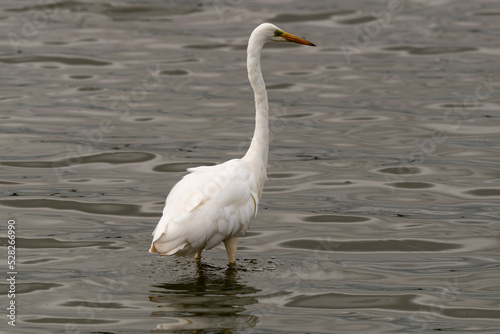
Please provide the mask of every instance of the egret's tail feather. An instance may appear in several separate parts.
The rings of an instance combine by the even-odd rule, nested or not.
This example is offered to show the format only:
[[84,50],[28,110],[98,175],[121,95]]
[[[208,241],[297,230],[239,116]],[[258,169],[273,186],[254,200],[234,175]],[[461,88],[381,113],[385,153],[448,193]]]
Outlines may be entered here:
[[156,248],[155,249],[154,241],[151,245],[150,249],[149,250],[150,253],[156,253],[158,252]]
[[178,241],[162,242],[159,240],[153,241],[149,253],[158,253],[161,255],[178,255],[183,256],[190,255],[194,255],[196,252],[187,241],[180,244]]

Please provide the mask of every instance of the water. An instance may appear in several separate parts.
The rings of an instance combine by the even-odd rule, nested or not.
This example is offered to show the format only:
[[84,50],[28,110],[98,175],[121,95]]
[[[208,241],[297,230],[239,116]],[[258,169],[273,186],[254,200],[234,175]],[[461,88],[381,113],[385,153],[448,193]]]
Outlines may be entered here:
[[[279,1],[272,4],[260,1],[107,1],[3,1],[0,7],[1,38],[0,42],[2,143],[1,178],[2,246],[7,247],[7,220],[16,220],[16,328],[9,326],[5,315],[0,325],[1,333],[428,333],[436,331],[459,333],[499,333],[500,295],[499,219],[500,177],[499,133],[500,7],[497,1],[402,1],[395,7],[386,1]],[[169,188],[184,175],[185,168],[205,164],[215,164],[244,154],[253,131],[253,100],[246,76],[245,49],[250,31],[262,21],[274,22],[285,30],[313,41],[318,47],[274,45],[265,48],[262,63],[270,99],[272,140],[268,168],[269,179],[262,198],[258,218],[238,244],[238,268],[227,269],[223,246],[206,252],[200,269],[191,259],[177,259],[149,254],[147,250]],[[7,295],[10,285],[5,281],[1,284],[4,308],[11,299]]]

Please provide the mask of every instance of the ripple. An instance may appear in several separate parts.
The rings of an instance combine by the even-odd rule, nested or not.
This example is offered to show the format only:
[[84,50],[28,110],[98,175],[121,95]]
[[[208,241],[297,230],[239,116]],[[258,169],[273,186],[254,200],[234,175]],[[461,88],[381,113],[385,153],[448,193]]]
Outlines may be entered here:
[[317,215],[313,216],[309,216],[304,218],[303,220],[307,222],[322,223],[356,223],[369,221],[369,219],[364,217],[349,216],[335,215]]
[[277,179],[285,179],[294,178],[298,175],[295,173],[269,173],[268,175],[268,179],[276,178]]
[[8,64],[36,63],[54,62],[63,64],[67,65],[82,66],[105,66],[112,65],[112,63],[104,61],[81,57],[59,56],[17,56],[13,57],[6,57],[0,58],[0,62]]
[[422,173],[420,169],[416,167],[408,167],[404,166],[406,167],[392,167],[386,168],[379,170],[379,172],[389,174],[403,175],[410,174],[417,174]]
[[81,157],[81,164],[96,163],[122,164],[129,163],[139,163],[148,161],[153,159],[157,156],[155,154],[144,152],[113,152],[111,153],[102,153],[94,155],[87,156]]
[[159,165],[154,168],[153,167],[153,171],[158,172],[186,172],[187,169],[190,168],[202,166],[212,166],[216,165],[214,163],[200,162],[180,162],[178,163],[170,163]]
[[0,184],[5,185],[15,185],[22,184],[21,182],[17,182],[5,181],[0,181]]
[[279,118],[290,119],[295,119],[309,117],[315,114],[311,113],[289,113],[291,114],[281,115],[280,114]]
[[13,167],[34,168],[51,168],[66,167],[74,165],[96,163],[120,164],[145,162],[156,158],[155,154],[144,152],[112,152],[110,153],[103,153],[86,156],[77,156],[55,161],[8,161],[0,162],[0,165]]
[[86,318],[77,318],[55,317],[48,317],[46,318],[26,319],[23,321],[30,323],[34,323],[47,324],[51,323],[58,324],[84,324],[88,325],[97,324],[107,324],[116,323],[120,321],[115,320],[93,319],[85,317]]
[[283,306],[287,307],[340,310],[351,309],[361,310],[364,309],[384,309],[397,311],[420,312],[424,309],[432,313],[455,318],[466,319],[476,318],[493,319],[498,320],[499,309],[474,308],[448,308],[443,306],[439,307],[431,303],[428,305],[417,302],[418,299],[422,299],[426,295],[406,294],[354,294],[332,293],[324,293],[326,294],[308,295],[302,295],[294,297],[291,301]]
[[292,301],[284,305],[287,307],[313,308],[318,309],[368,309],[372,308],[381,309],[386,309],[412,311],[417,310],[420,306],[413,302],[419,295],[406,294],[404,295],[393,295],[359,294],[325,293],[327,294],[321,294],[309,296],[300,295],[300,296],[294,297]]
[[288,89],[288,88],[296,86],[295,84],[289,83],[281,83],[279,84],[275,84],[266,86],[267,89],[269,90],[273,90]]
[[172,59],[168,59],[163,62],[171,64],[178,63],[188,63],[199,62],[203,61],[199,58],[192,58],[187,57],[187,58]]
[[185,75],[189,74],[189,72],[185,70],[175,69],[177,70],[164,70],[160,72],[161,75],[165,75],[172,76]]
[[23,261],[22,264],[25,265],[33,265],[38,264],[55,261],[60,260],[57,258],[40,258],[38,259],[26,261]]
[[[101,249],[118,249],[123,247],[111,246],[115,244],[114,242],[106,241],[63,241],[52,238],[25,238],[17,237],[16,240],[16,244],[19,248],[28,249],[34,249],[57,248],[70,248],[93,247],[97,247]],[[8,242],[7,238],[0,238],[0,244],[6,246]]]
[[[149,21],[153,20],[157,16],[163,15],[167,16],[172,15],[186,15],[195,13],[202,10],[196,6],[169,6],[164,8],[156,6],[136,5],[124,5],[116,6],[105,3],[89,3],[76,1],[57,2],[57,11],[63,9],[75,13],[100,13],[107,16],[113,20],[118,21],[138,21],[142,20]],[[48,3],[42,4],[40,3],[35,6],[28,6],[4,9],[5,11],[12,12],[25,12],[38,11],[42,10],[46,13],[50,13],[54,12],[54,3]]]
[[[16,282],[16,293],[28,293],[32,292],[45,290],[49,290],[55,288],[62,287],[65,285],[55,283],[37,282]],[[5,295],[9,292],[9,284],[0,284],[0,294]]]
[[500,12],[478,12],[474,13],[474,15],[479,16],[500,16]]
[[159,216],[155,213],[141,212],[141,205],[129,204],[105,203],[90,203],[64,200],[42,199],[18,199],[14,200],[0,200],[0,205],[18,208],[44,208],[58,210],[70,210],[79,211],[92,214],[107,215],[124,215],[140,217],[155,217]]
[[69,76],[70,79],[79,80],[84,80],[93,78],[93,76],[91,75],[73,75]]
[[67,301],[61,304],[60,305],[60,306],[67,307],[80,307],[97,308],[102,309],[100,308],[109,309],[119,309],[136,308],[134,307],[129,307],[117,302],[93,302],[77,300],[73,300],[71,301]]
[[393,47],[388,47],[384,50],[395,51],[406,51],[410,54],[417,55],[430,55],[452,53],[456,53],[473,51],[477,51],[477,48],[470,47],[448,46],[429,46],[425,47],[405,46],[397,46]]
[[305,239],[288,240],[280,244],[281,247],[321,251],[350,252],[440,252],[458,249],[463,247],[461,244],[445,243],[425,240],[407,239],[366,240],[352,241],[340,241]]
[[187,15],[196,13],[202,10],[196,6],[169,6],[165,8],[159,8],[156,6],[136,5],[126,6],[109,6],[109,5],[103,8],[102,13],[117,21],[124,21],[137,20],[139,19],[149,21],[158,16]]
[[365,23],[373,21],[374,21],[377,19],[373,16],[363,16],[361,17],[343,20],[338,21],[340,24],[353,25]]
[[103,88],[97,87],[80,87],[82,88],[78,88],[77,91],[90,92],[103,90]]
[[356,12],[355,10],[339,10],[335,11],[325,12],[313,14],[279,14],[270,20],[270,22],[280,23],[289,22],[294,22],[313,21],[324,20],[328,19],[333,16],[337,16],[346,15],[352,14]]
[[464,193],[480,197],[487,197],[500,196],[500,189],[491,189],[486,188],[482,189],[478,189],[467,191]]
[[0,165],[13,167],[32,168],[51,168],[55,165],[53,161],[3,161],[5,162],[0,162]]
[[395,183],[390,183],[390,185],[396,188],[411,189],[423,189],[430,188],[434,187],[434,185],[429,183],[421,182],[397,182]]
[[206,44],[201,44],[185,45],[184,48],[190,49],[207,50],[216,49],[227,48],[228,46],[228,44],[222,44],[208,43]]

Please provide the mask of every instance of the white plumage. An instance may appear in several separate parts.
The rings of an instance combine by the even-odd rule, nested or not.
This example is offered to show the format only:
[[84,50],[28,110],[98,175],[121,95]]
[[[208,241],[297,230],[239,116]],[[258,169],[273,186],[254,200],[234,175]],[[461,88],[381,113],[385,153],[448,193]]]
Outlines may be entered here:
[[236,257],[236,238],[239,233],[244,233],[256,215],[265,180],[269,145],[268,105],[267,94],[260,67],[260,56],[263,45],[267,42],[291,42],[314,46],[314,44],[290,34],[269,23],[263,23],[251,33],[247,51],[247,65],[249,80],[255,93],[256,115],[256,123],[254,135],[249,149],[243,158],[230,160],[216,166],[204,166],[187,169],[190,173],[185,176],[173,188],[167,198],[163,214],[153,233],[153,240],[149,252],[157,252],[163,255],[194,255],[199,259],[203,249],[210,249],[224,241],[227,250],[229,262],[234,264]]
[[[167,198],[162,218],[155,229],[152,248],[161,254],[193,255],[203,249],[210,249],[229,237],[235,236],[240,232],[244,232],[249,227],[251,220],[257,215],[257,209],[263,182],[258,182],[243,159],[234,159],[219,165],[208,167],[200,167],[187,169],[190,173],[183,178],[171,191]],[[261,183],[260,190],[257,183]]]

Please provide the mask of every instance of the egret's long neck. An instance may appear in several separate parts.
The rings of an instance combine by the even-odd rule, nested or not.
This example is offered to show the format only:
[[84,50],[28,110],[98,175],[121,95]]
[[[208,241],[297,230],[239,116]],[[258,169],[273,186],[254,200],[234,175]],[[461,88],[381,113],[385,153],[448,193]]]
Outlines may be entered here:
[[260,61],[260,56],[264,42],[252,34],[249,41],[247,52],[247,67],[249,80],[254,91],[256,112],[254,135],[249,148],[243,159],[255,164],[263,163],[263,166],[255,166],[265,174],[268,159],[269,143],[269,111],[267,94],[261,70]]

